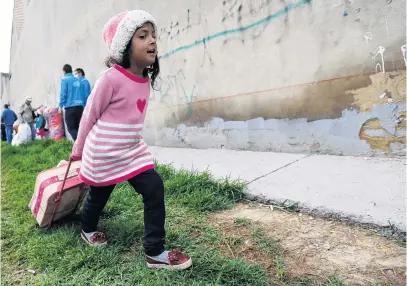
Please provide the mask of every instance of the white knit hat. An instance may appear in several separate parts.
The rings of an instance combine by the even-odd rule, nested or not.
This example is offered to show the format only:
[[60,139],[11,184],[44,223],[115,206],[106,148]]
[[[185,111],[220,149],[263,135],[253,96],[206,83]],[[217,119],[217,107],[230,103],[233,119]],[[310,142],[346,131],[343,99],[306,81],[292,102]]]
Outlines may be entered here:
[[29,96],[25,98],[26,101],[31,102],[32,101],[32,97],[29,97]]
[[115,16],[108,21],[103,30],[103,38],[108,47],[110,55],[117,61],[122,61],[124,51],[126,47],[132,38],[136,30],[143,25],[149,21],[157,32],[156,22],[153,16],[147,12],[142,10],[133,10],[129,11],[123,12]]

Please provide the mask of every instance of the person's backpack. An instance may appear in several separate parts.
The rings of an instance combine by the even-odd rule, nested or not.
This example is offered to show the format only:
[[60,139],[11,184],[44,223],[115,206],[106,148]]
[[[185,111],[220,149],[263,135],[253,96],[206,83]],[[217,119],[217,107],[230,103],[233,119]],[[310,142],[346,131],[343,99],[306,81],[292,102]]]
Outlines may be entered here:
[[45,128],[46,122],[43,116],[41,115],[39,115],[36,121],[36,129],[40,129]]

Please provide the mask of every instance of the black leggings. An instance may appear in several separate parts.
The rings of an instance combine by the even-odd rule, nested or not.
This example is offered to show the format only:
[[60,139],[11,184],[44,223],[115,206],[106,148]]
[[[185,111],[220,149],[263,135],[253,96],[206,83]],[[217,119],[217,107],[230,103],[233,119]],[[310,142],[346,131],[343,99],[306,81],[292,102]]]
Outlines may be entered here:
[[[144,245],[145,253],[150,256],[155,256],[160,254],[164,251],[165,237],[165,214],[164,191],[164,187],[162,179],[156,171],[152,169],[144,172],[128,180],[128,181],[138,193],[142,195],[144,206],[144,226],[145,230],[144,237]],[[92,232],[96,231],[100,215],[104,208],[111,194],[115,187],[115,185],[100,187],[91,187],[85,201],[81,216],[81,221],[83,232]]]

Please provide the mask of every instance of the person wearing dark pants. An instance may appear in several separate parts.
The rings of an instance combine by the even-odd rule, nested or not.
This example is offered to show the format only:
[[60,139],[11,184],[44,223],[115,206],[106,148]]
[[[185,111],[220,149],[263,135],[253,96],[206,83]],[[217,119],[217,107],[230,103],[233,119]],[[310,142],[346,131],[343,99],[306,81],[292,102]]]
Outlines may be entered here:
[[32,97],[26,97],[25,102],[21,107],[20,105],[19,114],[20,122],[21,124],[26,123],[29,125],[31,132],[31,140],[35,140],[36,135],[35,122],[34,124],[35,116],[35,112],[43,106],[41,104],[38,108],[33,108],[31,104],[32,100],[33,100]]
[[5,141],[7,142],[6,127],[4,123],[2,121],[1,126],[1,141]]
[[67,125],[68,131],[74,141],[76,141],[79,128],[80,121],[82,116],[83,108],[86,103],[87,97],[81,88],[80,80],[73,75],[72,67],[68,64],[63,65],[63,72],[64,76],[61,80],[60,97],[59,108],[59,112],[62,113],[62,108],[65,108],[65,120]]
[[13,125],[13,124],[17,119],[17,115],[10,109],[8,104],[5,104],[4,106],[4,110],[1,116],[1,120],[3,124],[4,122],[5,127],[5,131],[8,144],[11,145],[12,141]]
[[[159,175],[154,169],[150,169],[128,180],[137,193],[141,194],[143,198],[144,208],[144,223],[145,227],[144,240],[144,247],[146,255],[155,256],[163,253],[165,241],[165,227],[164,229],[165,219],[164,188],[163,183]],[[116,185],[109,185],[111,186],[97,187],[91,186],[83,207],[81,218],[82,230],[82,237],[87,241],[86,233],[91,233],[96,232],[99,218],[111,194]]]
[[81,106],[73,106],[75,107],[71,107],[65,108],[65,119],[69,134],[72,136],[73,140],[76,140],[81,118],[84,108]]
[[107,235],[102,231],[96,229],[100,215],[116,185],[127,180],[143,198],[144,208],[144,242],[145,260],[148,268],[156,269],[183,270],[192,266],[192,258],[178,248],[165,250],[165,220],[164,183],[155,169],[154,159],[143,137],[143,129],[150,92],[150,84],[153,88],[159,72],[155,20],[147,11],[135,10],[121,13],[110,19],[103,32],[105,42],[113,48],[106,62],[108,69],[100,75],[86,103],[77,137],[72,149],[70,160],[81,160],[81,167],[78,175],[82,182],[90,186],[90,190],[85,201],[81,217],[82,224],[81,237],[89,246],[99,246],[108,244]]

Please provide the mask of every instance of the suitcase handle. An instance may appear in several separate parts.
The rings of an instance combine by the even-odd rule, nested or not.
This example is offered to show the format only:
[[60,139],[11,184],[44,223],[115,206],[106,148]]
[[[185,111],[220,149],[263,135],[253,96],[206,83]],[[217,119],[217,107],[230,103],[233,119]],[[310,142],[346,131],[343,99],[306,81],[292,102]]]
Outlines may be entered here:
[[66,183],[67,178],[69,173],[70,168],[73,161],[73,159],[70,159],[68,164],[67,168],[62,184],[62,186],[59,192],[57,199],[57,201],[59,201],[61,197],[62,193],[63,190]]
[[63,193],[64,188],[69,172],[71,165],[73,161],[73,159],[70,159],[68,164],[66,172],[63,180],[62,185],[57,197],[56,198],[54,202],[55,202],[55,204],[53,212],[48,225],[46,228],[48,229],[51,227],[52,223],[54,217],[58,206],[62,196],[62,191]]

